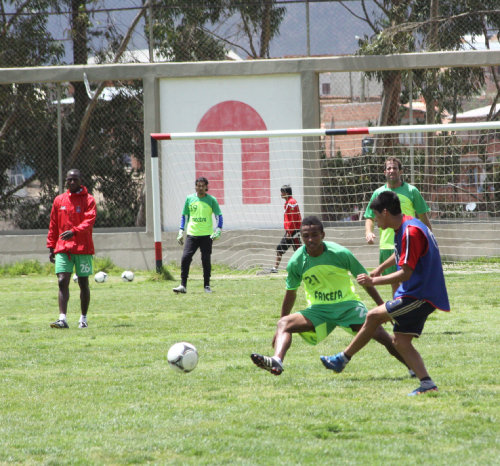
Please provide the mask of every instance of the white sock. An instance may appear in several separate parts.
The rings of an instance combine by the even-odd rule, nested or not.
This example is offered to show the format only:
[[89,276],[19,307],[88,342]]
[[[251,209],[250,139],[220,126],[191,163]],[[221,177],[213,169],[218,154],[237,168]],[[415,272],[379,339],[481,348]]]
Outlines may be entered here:
[[81,315],[81,318],[80,316],[79,322],[86,322],[87,320],[85,315]]
[[282,366],[282,361],[279,357],[275,356],[273,356],[272,359],[274,359],[276,361]]
[[61,313],[59,317],[59,320],[65,321],[66,319],[66,315]]

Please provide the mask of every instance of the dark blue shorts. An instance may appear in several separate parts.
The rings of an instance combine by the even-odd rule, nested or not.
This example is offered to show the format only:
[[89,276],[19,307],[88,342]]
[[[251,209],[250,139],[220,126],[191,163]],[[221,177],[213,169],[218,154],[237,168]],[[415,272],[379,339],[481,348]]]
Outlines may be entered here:
[[435,309],[431,304],[426,301],[408,297],[401,297],[385,303],[386,309],[394,323],[393,329],[394,333],[398,333],[411,334],[417,337],[421,335],[427,318]]

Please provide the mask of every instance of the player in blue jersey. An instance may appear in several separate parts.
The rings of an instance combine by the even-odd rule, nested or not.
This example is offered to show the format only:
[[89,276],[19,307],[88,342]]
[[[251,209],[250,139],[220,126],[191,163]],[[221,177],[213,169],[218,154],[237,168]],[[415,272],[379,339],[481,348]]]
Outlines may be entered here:
[[432,391],[437,391],[437,387],[428,374],[422,358],[411,342],[420,336],[427,318],[436,308],[448,312],[450,308],[439,251],[435,238],[429,228],[419,220],[402,213],[399,199],[396,193],[384,190],[371,204],[379,228],[392,228],[395,232],[395,253],[384,264],[384,268],[396,264],[397,271],[384,276],[372,277],[364,273],[357,276],[358,283],[367,286],[401,283],[394,295],[394,299],[373,309],[369,312],[362,328],[343,352],[330,357],[322,356],[321,359],[326,368],[341,372],[354,355],[366,345],[380,325],[389,321],[394,321],[394,334],[393,341],[396,348],[419,379],[421,385],[408,395],[412,396]]

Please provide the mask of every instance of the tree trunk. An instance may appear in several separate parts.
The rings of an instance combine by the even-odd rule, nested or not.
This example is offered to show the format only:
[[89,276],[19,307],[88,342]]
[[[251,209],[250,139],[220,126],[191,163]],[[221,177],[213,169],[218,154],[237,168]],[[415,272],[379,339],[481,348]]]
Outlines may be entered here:
[[[435,100],[434,96],[438,86],[437,69],[432,69],[427,72],[428,78],[427,82],[428,84],[427,92],[422,93],[426,104],[426,124],[436,124]],[[424,178],[425,179],[426,191],[430,193],[434,182],[434,161],[436,150],[436,139],[434,133],[428,133],[427,143],[425,149]],[[430,11],[431,18],[430,29],[428,39],[428,50],[433,51],[438,50],[438,24],[436,20],[439,14],[439,0],[431,0]]]
[[[73,64],[87,64],[88,60],[87,43],[87,21],[86,4],[85,0],[71,0],[71,23],[73,50]],[[75,121],[81,121],[87,107],[89,99],[84,83],[81,81],[71,83],[74,89],[74,94],[73,94],[75,105],[74,109],[75,113]],[[75,158],[69,161],[72,166],[62,168],[65,170],[77,167],[79,159]],[[83,166],[78,168],[84,170]]]
[[[381,111],[380,110],[378,125],[381,126],[393,126],[399,123],[398,115],[401,89],[401,76],[400,72],[394,71],[384,73],[383,82],[383,95]],[[390,134],[382,135],[376,140],[376,146],[380,153],[391,155],[394,150],[394,143],[398,136]]]
[[260,54],[259,54],[261,58],[269,58],[269,45],[271,33],[271,11],[272,5],[271,0],[266,0],[264,3],[264,8],[262,18],[262,23],[260,43]]

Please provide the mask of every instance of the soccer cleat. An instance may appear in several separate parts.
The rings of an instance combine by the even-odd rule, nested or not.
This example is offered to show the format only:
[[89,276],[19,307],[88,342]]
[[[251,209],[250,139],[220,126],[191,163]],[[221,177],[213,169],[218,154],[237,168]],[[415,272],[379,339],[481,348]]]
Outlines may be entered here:
[[82,321],[80,322],[79,323],[78,328],[82,329],[83,328],[87,328],[88,326],[88,325],[87,321]]
[[211,287],[209,286],[205,286],[204,289],[205,293],[212,293]]
[[274,267],[270,269],[270,273],[278,273],[278,269],[275,267]]
[[261,355],[256,353],[252,353],[251,358],[254,364],[261,368],[270,372],[275,375],[280,375],[284,370],[282,366],[279,362],[274,359],[270,357]]
[[326,368],[334,371],[338,373],[342,372],[345,367],[349,361],[344,357],[342,353],[339,353],[333,356],[320,356],[321,361]]
[[438,391],[437,385],[436,387],[434,384],[434,386],[427,388],[425,388],[421,386],[416,389],[407,395],[410,396],[414,396],[419,395],[433,391],[435,392]]
[[53,328],[58,328],[62,329],[65,328],[69,328],[69,326],[65,320],[58,319],[58,320],[50,324],[50,327]]
[[185,294],[187,291],[185,286],[181,285],[180,285],[177,287],[173,288],[173,292],[177,293],[177,294],[181,293]]

